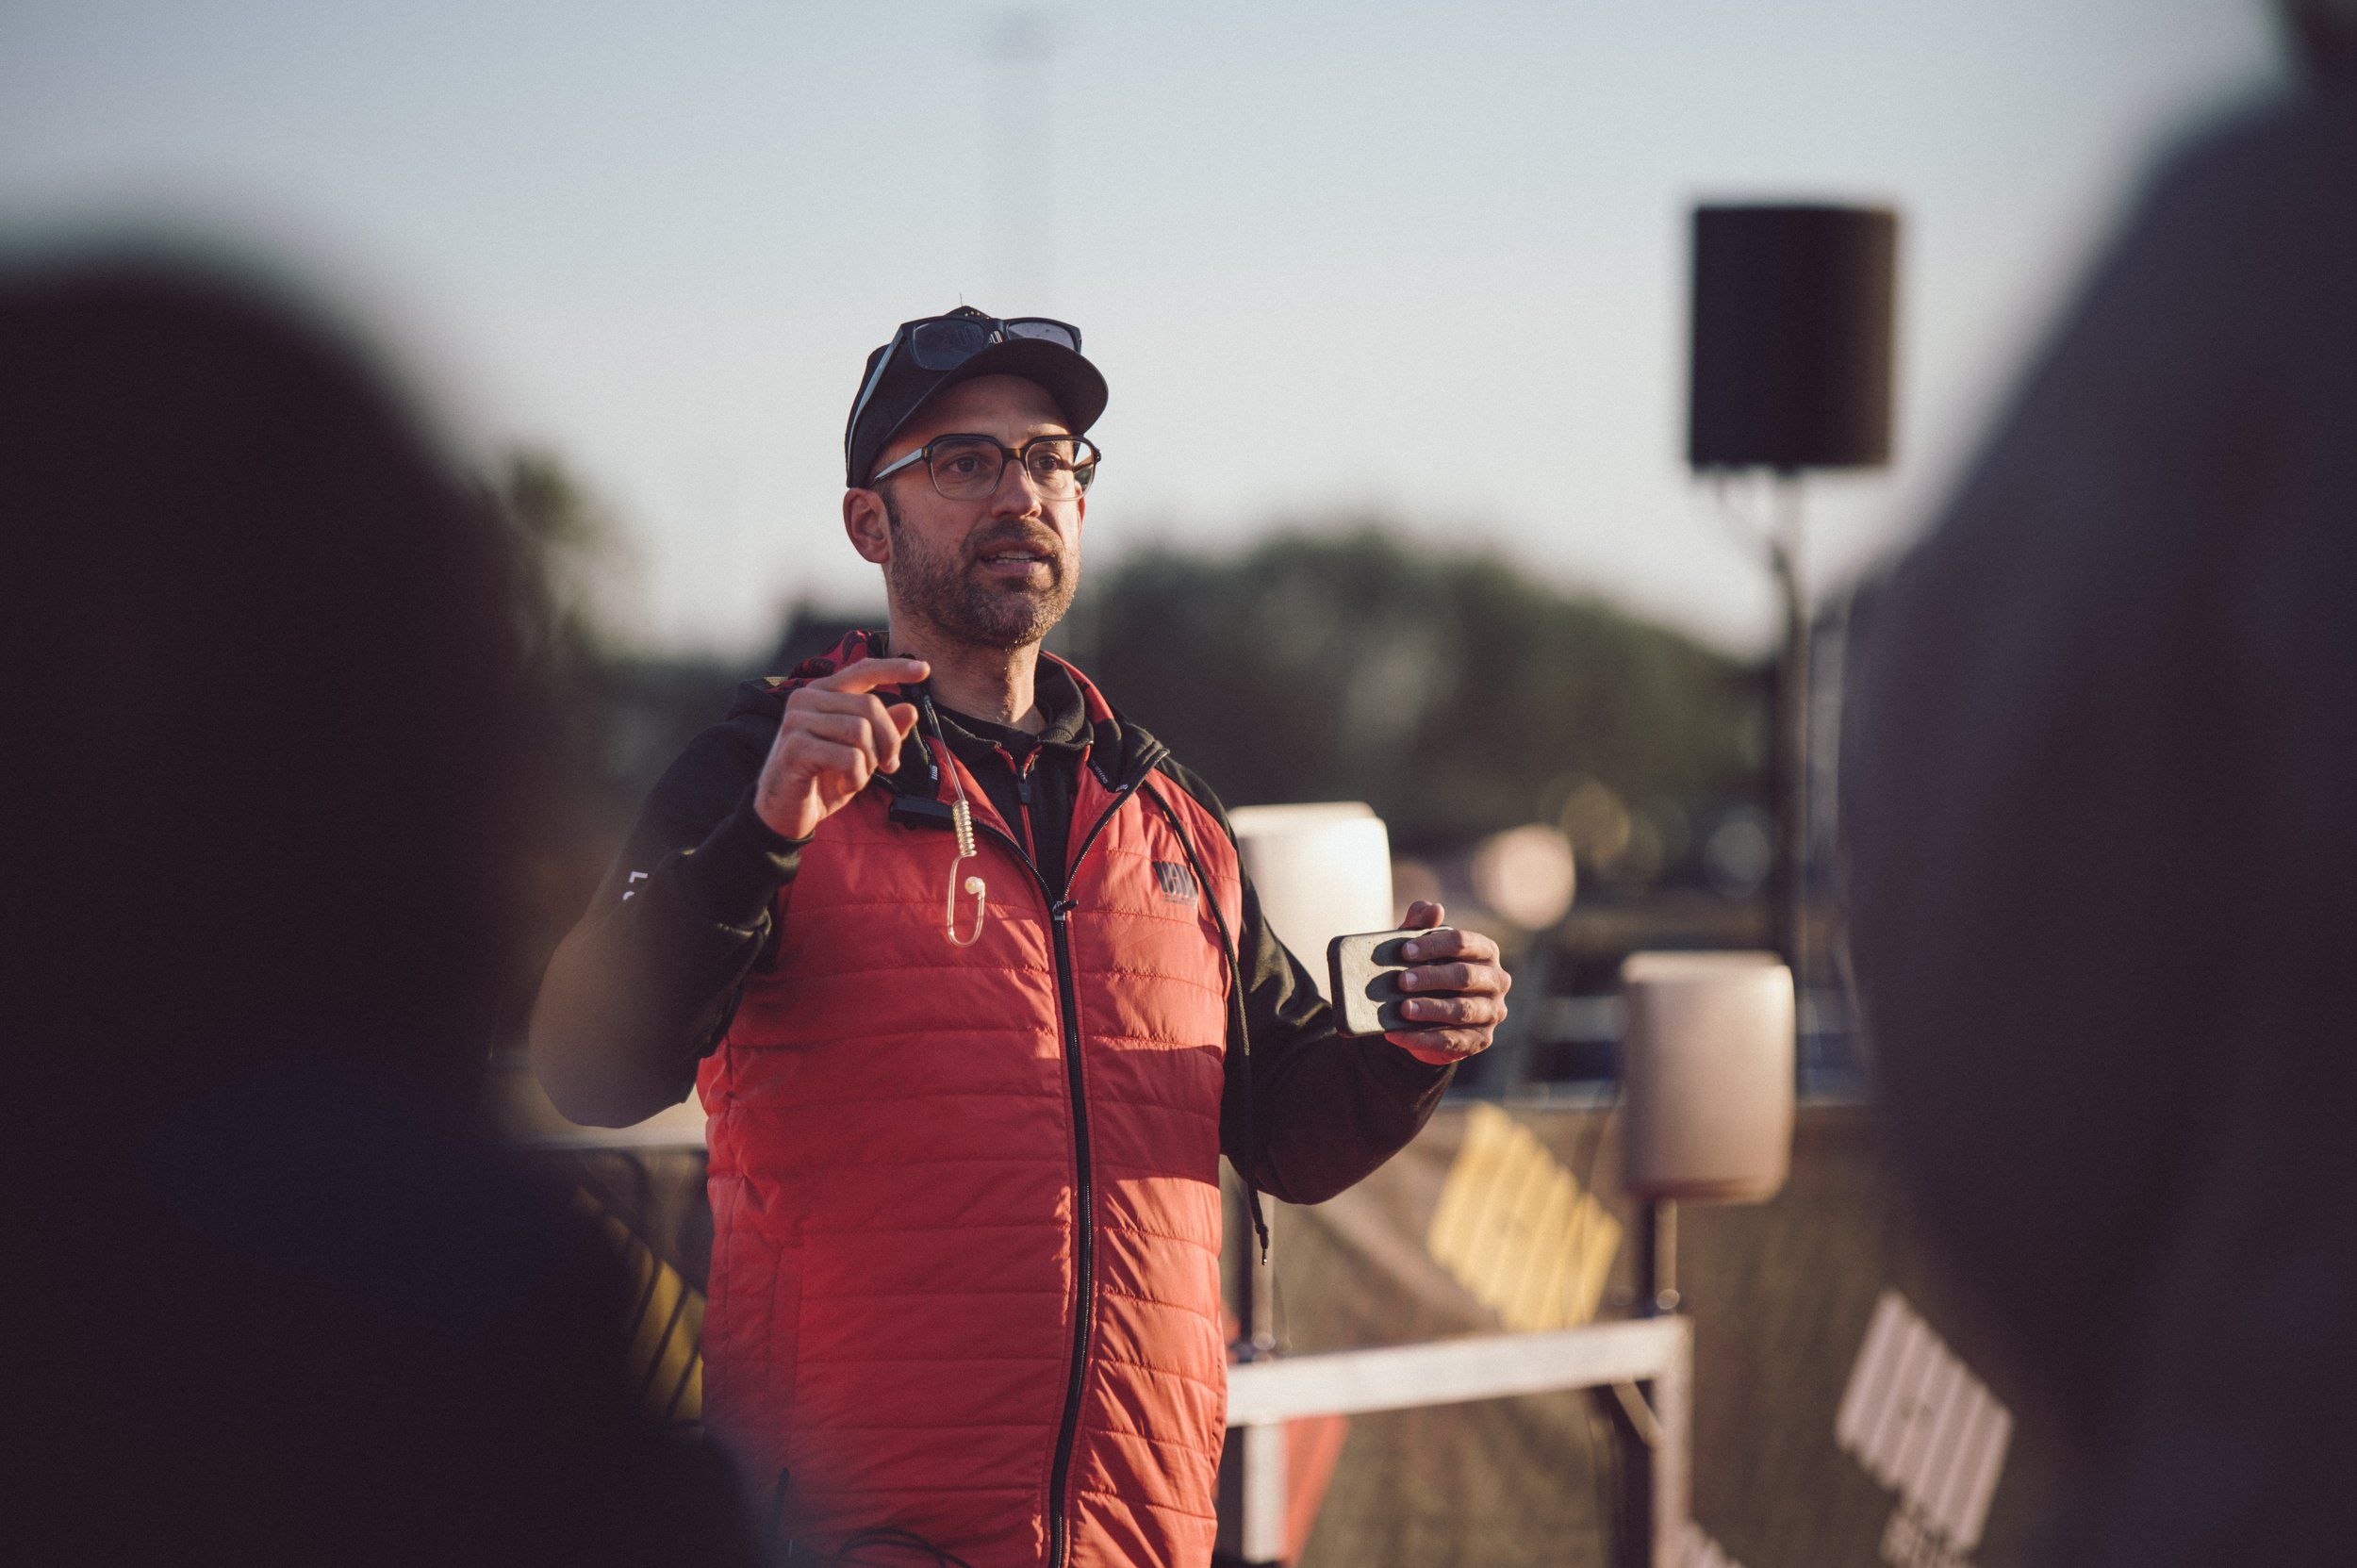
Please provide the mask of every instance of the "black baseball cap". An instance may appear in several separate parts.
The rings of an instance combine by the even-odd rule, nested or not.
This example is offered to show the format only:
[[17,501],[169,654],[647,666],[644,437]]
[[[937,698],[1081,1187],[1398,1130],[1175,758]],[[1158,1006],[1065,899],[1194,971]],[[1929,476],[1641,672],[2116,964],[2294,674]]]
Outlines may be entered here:
[[1079,328],[1044,318],[996,319],[968,305],[949,313],[902,323],[891,339],[869,354],[846,429],[847,486],[864,486],[886,444],[936,393],[962,381],[991,374],[1014,375],[1035,382],[1057,403],[1072,434],[1083,434],[1100,416],[1110,397],[1104,377],[1080,353]]

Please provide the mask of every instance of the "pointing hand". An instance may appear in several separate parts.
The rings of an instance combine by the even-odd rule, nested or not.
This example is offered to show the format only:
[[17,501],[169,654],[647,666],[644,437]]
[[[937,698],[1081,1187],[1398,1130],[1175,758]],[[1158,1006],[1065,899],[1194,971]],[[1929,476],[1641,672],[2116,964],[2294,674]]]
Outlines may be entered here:
[[888,706],[873,693],[880,686],[900,686],[926,679],[930,668],[922,659],[866,658],[793,690],[754,790],[755,811],[771,830],[790,839],[807,839],[821,822],[853,798],[874,776],[898,768],[901,746],[918,722],[915,707],[904,701]]

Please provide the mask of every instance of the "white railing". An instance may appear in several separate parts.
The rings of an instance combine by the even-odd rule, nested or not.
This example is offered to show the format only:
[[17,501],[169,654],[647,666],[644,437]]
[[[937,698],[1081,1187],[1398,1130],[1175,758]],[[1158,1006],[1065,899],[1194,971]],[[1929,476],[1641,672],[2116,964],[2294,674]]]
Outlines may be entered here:
[[1612,1410],[1634,1461],[1625,1466],[1633,1518],[1642,1522],[1633,1539],[1621,1543],[1624,1561],[1651,1568],[1676,1568],[1686,1542],[1690,1489],[1692,1333],[1689,1318],[1669,1314],[1545,1332],[1492,1335],[1393,1347],[1272,1358],[1230,1366],[1228,1377],[1228,1422],[1237,1431],[1241,1506],[1231,1547],[1251,1563],[1276,1562],[1287,1555],[1285,1423],[1298,1418],[1403,1410],[1566,1390],[1608,1389],[1616,1395]]

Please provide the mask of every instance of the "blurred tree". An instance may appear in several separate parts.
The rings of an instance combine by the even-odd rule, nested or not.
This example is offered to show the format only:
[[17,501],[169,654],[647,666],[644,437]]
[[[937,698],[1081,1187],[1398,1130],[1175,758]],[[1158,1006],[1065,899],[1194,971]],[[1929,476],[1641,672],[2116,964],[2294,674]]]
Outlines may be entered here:
[[1239,556],[1215,557],[1159,549],[1126,559],[1090,587],[1094,668],[1119,703],[1213,782],[1231,804],[1360,798],[1387,818],[1403,846],[1451,845],[1558,810],[1567,772],[1597,779],[1624,800],[1699,800],[1754,787],[1744,737],[1754,690],[1747,670],[1689,639],[1596,602],[1554,592],[1496,554],[1442,553],[1409,543],[1372,522],[1277,536]]
[[520,450],[502,459],[489,484],[494,499],[515,526],[527,567],[541,586],[542,623],[532,630],[552,688],[552,722],[562,734],[566,795],[606,827],[633,813],[660,772],[702,728],[719,719],[734,684],[751,671],[733,660],[649,653],[635,649],[613,622],[618,585],[632,565],[627,536],[600,499],[557,457],[543,451]]
[[[655,778],[700,730],[720,718],[734,683],[747,672],[729,660],[651,655],[634,651],[612,621],[616,582],[631,566],[627,536],[596,494],[552,453],[521,449],[501,458],[485,484],[490,499],[512,526],[521,568],[535,581],[531,620],[524,628],[543,695],[538,751],[548,767],[532,832],[538,841],[523,858],[539,958],[543,958],[576,918]],[[519,997],[513,1021],[519,1030],[530,997]]]
[[611,627],[603,625],[593,584],[609,569],[621,539],[608,514],[559,458],[546,452],[520,449],[503,457],[488,483],[494,501],[515,527],[527,568],[542,586],[539,600],[548,620],[539,630],[545,654],[569,668],[583,667],[611,653],[615,639]]

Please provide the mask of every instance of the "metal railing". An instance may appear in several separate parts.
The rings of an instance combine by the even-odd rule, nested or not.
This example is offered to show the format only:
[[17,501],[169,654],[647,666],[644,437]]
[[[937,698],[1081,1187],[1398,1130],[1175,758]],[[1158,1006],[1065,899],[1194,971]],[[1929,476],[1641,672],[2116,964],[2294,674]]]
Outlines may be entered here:
[[1692,1401],[1692,1331],[1689,1318],[1668,1314],[1544,1332],[1489,1335],[1393,1347],[1270,1358],[1229,1367],[1228,1421],[1239,1444],[1240,1506],[1229,1546],[1249,1563],[1272,1563],[1288,1555],[1286,1423],[1306,1417],[1386,1411],[1570,1390],[1607,1390],[1610,1409],[1627,1448],[1625,1517],[1640,1523],[1621,1543],[1621,1560],[1634,1568],[1675,1568],[1685,1544],[1689,1510]]

